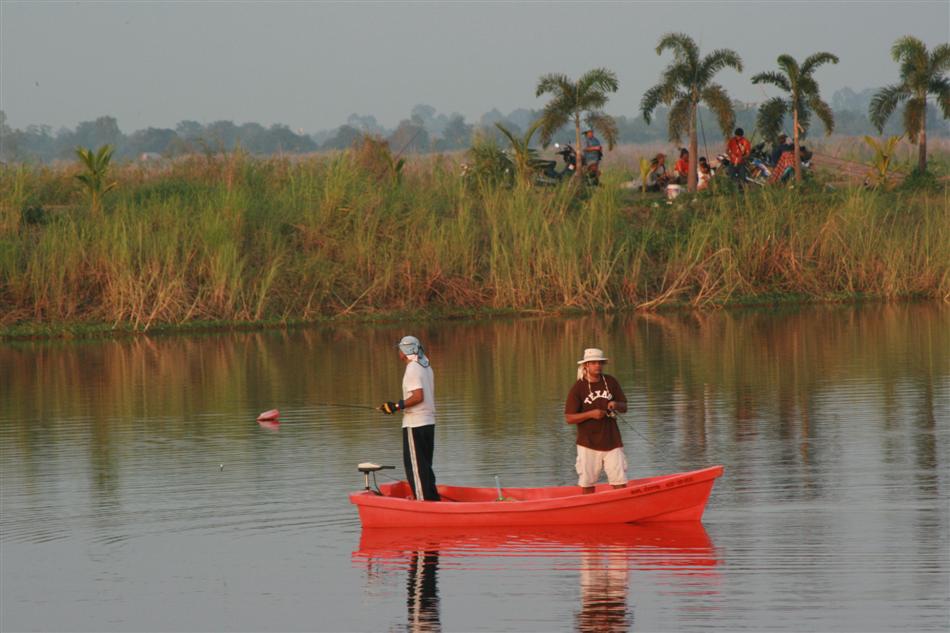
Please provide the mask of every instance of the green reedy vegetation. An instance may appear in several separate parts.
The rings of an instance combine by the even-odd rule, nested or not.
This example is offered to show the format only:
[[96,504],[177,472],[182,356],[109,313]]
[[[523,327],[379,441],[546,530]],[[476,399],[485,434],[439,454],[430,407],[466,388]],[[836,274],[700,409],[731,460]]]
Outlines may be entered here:
[[103,200],[103,214],[89,214],[71,169],[19,166],[0,168],[0,328],[0,333],[47,332],[56,325],[97,324],[133,331],[209,322],[273,324],[428,312],[443,315],[491,311],[560,311],[658,307],[673,304],[708,306],[791,297],[807,300],[922,297],[950,299],[950,208],[946,186],[916,191],[770,189],[679,199],[673,204],[620,189],[621,171],[607,172],[600,188],[584,189],[573,183],[547,188],[510,187],[461,178],[458,165],[445,157],[407,166],[397,178],[374,167],[374,160],[356,150],[307,160],[255,159],[242,154],[181,160],[160,171],[119,165],[110,173],[120,186]]

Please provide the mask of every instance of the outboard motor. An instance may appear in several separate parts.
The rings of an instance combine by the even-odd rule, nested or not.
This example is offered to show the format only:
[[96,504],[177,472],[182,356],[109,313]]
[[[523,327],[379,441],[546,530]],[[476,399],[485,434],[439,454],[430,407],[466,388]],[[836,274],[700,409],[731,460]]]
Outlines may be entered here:
[[[396,466],[381,465],[371,462],[364,462],[359,464],[358,465],[358,471],[364,473],[364,489],[377,495],[382,496],[377,483],[375,473],[380,470],[387,469],[394,469]],[[369,482],[369,474],[373,472],[373,484],[376,488],[375,490],[371,489]]]

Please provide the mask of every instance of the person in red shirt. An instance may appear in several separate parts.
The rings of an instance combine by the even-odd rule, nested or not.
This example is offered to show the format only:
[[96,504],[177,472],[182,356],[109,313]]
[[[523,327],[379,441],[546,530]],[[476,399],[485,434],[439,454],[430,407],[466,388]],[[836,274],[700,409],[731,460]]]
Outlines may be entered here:
[[728,140],[727,147],[727,155],[733,167],[738,167],[744,163],[751,153],[751,143],[744,136],[744,130],[736,127],[734,136]]
[[674,179],[679,184],[686,184],[689,170],[689,152],[685,147],[680,149],[679,157],[674,166]]
[[579,478],[578,483],[584,494],[594,493],[596,484],[602,472],[606,471],[608,482],[615,488],[624,488],[627,482],[626,473],[627,464],[623,449],[623,443],[614,413],[627,411],[626,398],[617,380],[613,377],[603,373],[603,366],[608,360],[601,349],[591,348],[584,350],[584,356],[578,363],[578,379],[569,392],[565,406],[565,421],[577,428],[577,451],[576,468]]

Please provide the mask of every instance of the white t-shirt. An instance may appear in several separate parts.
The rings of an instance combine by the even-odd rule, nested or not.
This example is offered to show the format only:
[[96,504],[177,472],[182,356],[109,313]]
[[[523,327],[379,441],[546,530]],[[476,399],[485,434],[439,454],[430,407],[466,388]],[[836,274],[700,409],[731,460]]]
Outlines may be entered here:
[[404,410],[402,428],[414,428],[435,424],[435,410],[434,377],[432,367],[424,367],[416,361],[412,361],[407,364],[402,383],[403,399],[408,399],[412,390],[423,389],[423,402]]

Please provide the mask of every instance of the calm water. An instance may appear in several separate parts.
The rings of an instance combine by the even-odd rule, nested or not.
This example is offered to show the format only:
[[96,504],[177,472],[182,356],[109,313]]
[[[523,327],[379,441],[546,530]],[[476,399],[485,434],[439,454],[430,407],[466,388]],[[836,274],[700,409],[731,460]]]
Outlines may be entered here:
[[[447,324],[415,328],[351,328],[82,342],[0,344],[0,510],[0,629],[94,631],[401,631],[699,630],[947,631],[950,617],[950,308],[933,305],[872,306],[770,311]],[[702,525],[451,531],[362,530],[346,493],[363,486],[354,465],[368,459],[402,466],[398,420],[366,409],[325,406],[329,403],[371,405],[397,396],[402,370],[392,343],[409,330],[426,340],[436,372],[438,404],[436,471],[442,483],[519,486],[573,483],[574,435],[560,414],[583,347],[603,346],[632,406],[623,430],[632,477],[724,464]],[[257,412],[276,407],[283,413],[279,428],[256,424]]]

